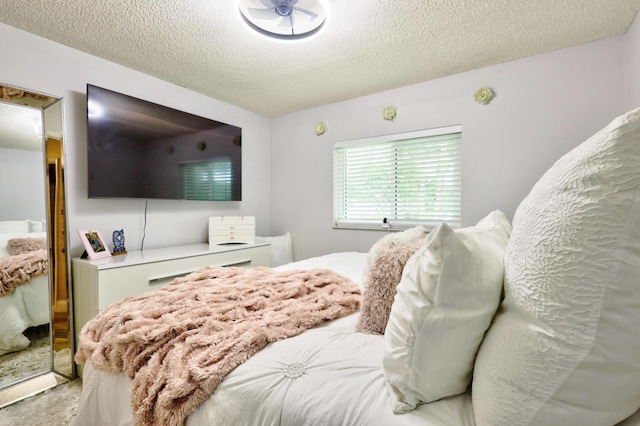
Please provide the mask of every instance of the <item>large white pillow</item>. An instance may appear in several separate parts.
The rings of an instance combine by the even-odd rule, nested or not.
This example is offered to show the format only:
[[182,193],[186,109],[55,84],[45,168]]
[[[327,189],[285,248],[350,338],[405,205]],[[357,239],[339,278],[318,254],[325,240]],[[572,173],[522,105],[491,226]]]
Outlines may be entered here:
[[424,246],[411,257],[405,266],[392,308],[384,339],[383,371],[391,399],[395,401],[394,412],[400,413],[412,410],[420,403],[429,402],[465,392],[470,383],[477,350],[495,314],[501,299],[504,272],[503,265],[504,253],[512,227],[502,212],[495,210],[475,226],[454,230],[444,223],[428,235]]
[[605,128],[564,156],[546,172],[517,209],[513,221],[513,230],[505,257],[505,299],[479,351],[474,372],[472,398],[477,426],[525,425],[564,426],[613,425],[635,412],[640,405],[640,108],[615,119]]

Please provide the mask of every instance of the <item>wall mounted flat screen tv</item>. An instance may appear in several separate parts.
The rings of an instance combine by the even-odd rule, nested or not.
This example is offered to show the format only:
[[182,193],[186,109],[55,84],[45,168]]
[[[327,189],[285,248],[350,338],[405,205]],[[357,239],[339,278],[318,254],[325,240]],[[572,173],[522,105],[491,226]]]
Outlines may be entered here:
[[241,128],[146,101],[89,84],[87,90],[88,194],[89,198],[126,198],[240,201],[242,181]]

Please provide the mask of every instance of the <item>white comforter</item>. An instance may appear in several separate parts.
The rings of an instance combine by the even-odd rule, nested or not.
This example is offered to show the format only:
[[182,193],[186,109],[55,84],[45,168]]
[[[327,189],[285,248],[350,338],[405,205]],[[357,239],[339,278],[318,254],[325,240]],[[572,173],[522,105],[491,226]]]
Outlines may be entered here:
[[[295,337],[271,344],[229,374],[209,399],[187,418],[186,425],[228,426],[251,425],[385,425],[461,426],[474,425],[470,394],[466,394],[421,406],[415,411],[400,415],[393,414],[385,386],[382,370],[383,337],[356,333],[354,327],[359,313],[333,321]],[[96,370],[89,363],[84,368],[83,389],[75,425],[114,426],[133,425],[129,396],[131,381],[123,374],[116,375]],[[329,268],[360,283],[366,257],[365,253],[335,253],[282,266],[276,269]]]
[[29,339],[22,333],[29,327],[41,325],[49,323],[49,293],[48,276],[36,276],[28,283],[18,287],[11,293],[0,298],[0,355],[24,349],[29,346]]

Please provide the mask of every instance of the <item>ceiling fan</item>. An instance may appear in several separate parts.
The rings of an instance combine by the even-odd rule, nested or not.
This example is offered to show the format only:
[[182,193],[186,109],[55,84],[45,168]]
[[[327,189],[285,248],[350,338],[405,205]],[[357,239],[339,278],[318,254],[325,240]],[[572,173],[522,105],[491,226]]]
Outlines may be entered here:
[[239,5],[242,15],[247,22],[256,29],[271,36],[281,36],[281,38],[293,38],[310,35],[318,31],[326,19],[326,12],[323,2],[319,0],[240,0]]

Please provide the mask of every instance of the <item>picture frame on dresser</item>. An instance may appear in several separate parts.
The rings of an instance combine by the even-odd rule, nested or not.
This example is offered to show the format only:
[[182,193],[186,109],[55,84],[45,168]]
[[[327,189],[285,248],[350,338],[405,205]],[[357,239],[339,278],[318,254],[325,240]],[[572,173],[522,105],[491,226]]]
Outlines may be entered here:
[[97,230],[78,230],[78,233],[85,249],[86,254],[89,259],[99,259],[111,256],[111,253],[101,233]]

